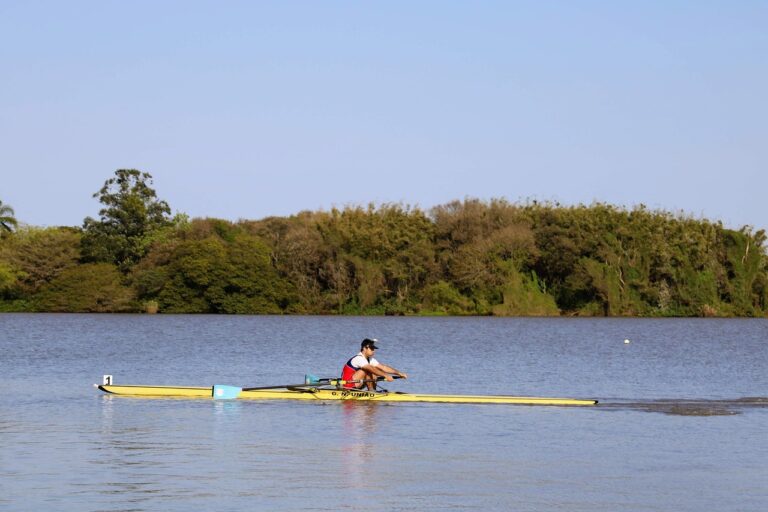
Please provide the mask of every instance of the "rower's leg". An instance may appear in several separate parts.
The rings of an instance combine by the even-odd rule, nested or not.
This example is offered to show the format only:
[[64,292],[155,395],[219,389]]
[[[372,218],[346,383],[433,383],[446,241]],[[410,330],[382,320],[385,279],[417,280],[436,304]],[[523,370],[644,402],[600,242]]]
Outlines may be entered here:
[[[360,381],[367,380],[367,373],[362,369],[358,369],[353,375],[351,380]],[[354,387],[359,389],[364,387],[368,383],[362,382],[354,382]]]
[[367,389],[372,391],[376,389],[375,375],[366,371],[363,369],[359,369],[353,374],[352,380],[358,380],[362,381],[364,380],[367,382],[360,382],[355,384],[355,387],[360,388],[366,387]]
[[365,383],[369,391],[375,391],[376,389],[376,380],[377,376],[375,374],[366,372],[366,376],[365,378],[367,382]]

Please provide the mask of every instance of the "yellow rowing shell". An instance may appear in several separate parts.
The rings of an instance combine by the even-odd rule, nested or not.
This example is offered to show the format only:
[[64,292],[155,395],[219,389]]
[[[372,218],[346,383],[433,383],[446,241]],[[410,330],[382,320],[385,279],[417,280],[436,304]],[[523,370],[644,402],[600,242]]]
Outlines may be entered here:
[[[583,406],[598,404],[598,400],[588,399],[479,395],[450,395],[416,394],[396,392],[372,392],[361,390],[331,389],[307,387],[301,388],[241,391],[237,399],[266,400],[337,400],[383,402],[465,403],[474,404],[507,404],[530,405]],[[99,385],[99,389],[108,393],[128,396],[182,398],[213,398],[213,387],[144,386],[140,385]]]

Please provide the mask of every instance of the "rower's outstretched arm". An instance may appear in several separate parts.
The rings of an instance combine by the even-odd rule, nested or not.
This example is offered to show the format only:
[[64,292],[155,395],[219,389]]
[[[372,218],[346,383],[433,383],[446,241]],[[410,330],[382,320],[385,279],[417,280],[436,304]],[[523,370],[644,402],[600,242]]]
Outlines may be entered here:
[[376,366],[368,365],[361,368],[367,372],[377,376],[382,377],[389,381],[393,379],[390,374],[394,374],[402,378],[407,378],[407,375],[387,365],[380,364]]
[[389,374],[393,374],[398,376],[404,379],[407,379],[407,374],[404,373],[394,368],[380,363],[378,367],[380,369]]

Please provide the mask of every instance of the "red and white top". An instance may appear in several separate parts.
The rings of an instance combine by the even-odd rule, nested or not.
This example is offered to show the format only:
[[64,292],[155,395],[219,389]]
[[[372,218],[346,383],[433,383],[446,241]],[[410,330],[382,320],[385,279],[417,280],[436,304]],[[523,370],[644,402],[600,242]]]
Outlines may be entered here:
[[[349,359],[343,367],[341,377],[342,380],[352,380],[354,373],[365,366],[369,365],[374,367],[380,364],[376,359],[372,357],[368,360],[361,352]],[[348,383],[343,386],[349,388],[356,388],[355,384],[352,383]]]

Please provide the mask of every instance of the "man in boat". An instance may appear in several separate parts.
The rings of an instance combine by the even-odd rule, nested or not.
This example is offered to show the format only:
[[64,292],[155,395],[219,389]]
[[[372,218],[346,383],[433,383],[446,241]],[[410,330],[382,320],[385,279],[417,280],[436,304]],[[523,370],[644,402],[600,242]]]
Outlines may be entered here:
[[393,381],[393,374],[402,378],[407,378],[406,374],[394,368],[381,363],[374,358],[375,349],[379,348],[375,345],[376,339],[371,339],[365,338],[361,344],[361,351],[347,361],[342,370],[341,379],[349,382],[343,386],[349,388],[363,388],[364,384],[369,390],[376,390],[376,378],[382,377],[389,382]]

